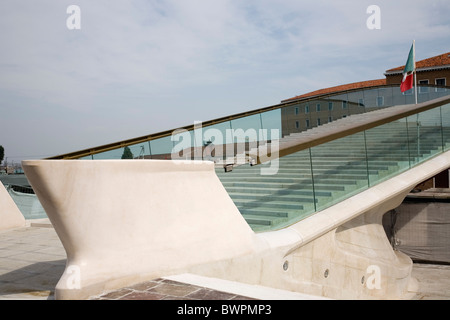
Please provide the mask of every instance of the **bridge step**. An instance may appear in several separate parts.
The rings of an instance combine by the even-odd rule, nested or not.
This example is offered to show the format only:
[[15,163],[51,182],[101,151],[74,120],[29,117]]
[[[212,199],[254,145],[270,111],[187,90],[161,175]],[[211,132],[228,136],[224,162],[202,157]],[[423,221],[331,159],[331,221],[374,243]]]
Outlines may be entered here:
[[[269,230],[275,226],[282,225],[295,221],[307,216],[316,210],[341,200],[375,183],[398,173],[403,168],[408,168],[410,163],[415,163],[420,158],[426,157],[442,147],[434,137],[428,138],[429,129],[422,128],[418,137],[415,124],[409,127],[409,135],[399,131],[405,129],[405,124],[397,123],[390,126],[390,130],[372,130],[366,137],[366,142],[362,139],[352,139],[351,143],[343,143],[343,140],[338,140],[314,147],[311,151],[314,161],[311,165],[308,152],[294,153],[278,159],[277,173],[273,175],[262,175],[260,170],[264,165],[257,166],[243,165],[234,167],[232,171],[225,173],[222,168],[216,171],[225,188],[245,219],[255,231]],[[307,131],[302,133],[295,133],[283,138],[279,142],[280,146],[287,141],[291,142],[303,137],[307,134],[314,134]],[[405,141],[415,141],[419,139],[420,143],[413,143],[408,147]],[[257,149],[253,148],[249,153],[257,154]],[[314,174],[314,186],[311,174],[311,166]],[[263,147],[271,147],[270,142]],[[367,150],[368,160],[365,159]]]

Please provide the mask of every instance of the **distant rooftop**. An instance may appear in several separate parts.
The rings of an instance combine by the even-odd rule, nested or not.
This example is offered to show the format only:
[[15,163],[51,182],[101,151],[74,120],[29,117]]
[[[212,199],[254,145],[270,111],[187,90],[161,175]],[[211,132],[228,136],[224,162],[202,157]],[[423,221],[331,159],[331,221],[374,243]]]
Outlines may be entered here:
[[284,102],[304,98],[317,96],[319,95],[331,93],[343,91],[355,89],[361,89],[369,87],[377,86],[386,85],[386,79],[379,79],[375,80],[370,80],[341,85],[322,89],[314,91],[281,101]]
[[[317,90],[280,101],[283,102],[287,102],[299,99],[312,97],[324,94],[327,94],[355,89],[360,89],[378,86],[386,85],[387,83],[386,79],[377,79],[375,80],[370,80],[341,85]],[[426,71],[444,69],[450,69],[450,52],[448,52],[443,54],[429,58],[418,61],[416,61],[416,70],[420,72],[421,71]],[[386,76],[394,75],[402,73],[404,69],[404,65],[398,67],[386,70],[385,75]]]
[[[417,71],[422,71],[435,69],[439,69],[450,68],[450,52],[448,52],[443,54],[429,58],[418,61],[416,61],[416,67]],[[403,72],[405,65],[390,69],[386,71],[385,75],[389,75],[396,74]],[[422,69],[424,70],[419,70]]]

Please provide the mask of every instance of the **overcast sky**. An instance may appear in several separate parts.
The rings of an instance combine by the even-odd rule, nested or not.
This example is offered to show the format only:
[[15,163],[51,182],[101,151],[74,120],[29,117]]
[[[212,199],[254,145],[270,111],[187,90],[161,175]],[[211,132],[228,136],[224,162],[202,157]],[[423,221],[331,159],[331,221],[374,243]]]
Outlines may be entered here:
[[[157,132],[275,104],[284,99],[321,88],[358,81],[384,78],[383,71],[405,64],[412,40],[416,39],[416,59],[420,60],[450,51],[450,0],[378,0],[310,1],[288,0],[82,0],[0,0],[0,143],[4,148],[8,162],[52,156]],[[366,11],[371,4],[380,7],[381,29],[369,29],[366,23],[371,14]],[[80,7],[80,29],[68,29],[66,21],[72,14],[66,11],[71,4]]]

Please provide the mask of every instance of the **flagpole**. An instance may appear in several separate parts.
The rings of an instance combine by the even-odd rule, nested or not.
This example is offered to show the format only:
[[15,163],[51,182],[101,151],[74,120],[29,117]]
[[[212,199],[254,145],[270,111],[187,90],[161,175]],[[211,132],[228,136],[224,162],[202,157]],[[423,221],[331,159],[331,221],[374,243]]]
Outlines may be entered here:
[[417,93],[417,80],[416,67],[415,50],[415,40],[413,40],[413,53],[414,69],[414,74],[415,90],[415,104],[419,103],[418,102]]

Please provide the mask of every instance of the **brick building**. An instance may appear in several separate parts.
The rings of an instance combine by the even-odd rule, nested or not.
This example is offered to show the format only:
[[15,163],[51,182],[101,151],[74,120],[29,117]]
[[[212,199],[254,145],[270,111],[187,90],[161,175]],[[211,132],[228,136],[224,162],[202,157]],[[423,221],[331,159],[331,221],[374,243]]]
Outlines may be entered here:
[[[448,86],[450,79],[450,52],[422,60],[416,62],[417,85],[427,85]],[[386,80],[387,85],[393,84],[397,84],[401,83],[404,66],[394,68],[390,69],[385,72]],[[436,90],[440,90],[437,87]]]

